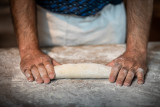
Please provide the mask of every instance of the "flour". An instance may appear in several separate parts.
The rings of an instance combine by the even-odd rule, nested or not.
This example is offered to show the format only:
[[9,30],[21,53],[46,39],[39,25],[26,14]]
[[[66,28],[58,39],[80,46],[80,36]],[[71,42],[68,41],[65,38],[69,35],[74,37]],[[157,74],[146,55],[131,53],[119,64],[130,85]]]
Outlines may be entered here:
[[[90,46],[74,47],[65,47],[57,48],[59,47],[51,49],[49,53],[48,52],[49,56],[50,56],[58,61],[63,64],[64,63],[69,63],[73,62],[74,63],[91,62],[95,63],[94,62],[105,64],[110,61],[122,54],[125,50],[124,51],[124,46],[120,45],[121,46],[111,45],[109,46],[111,47],[106,47],[105,45],[103,46]],[[115,51],[118,50],[120,51]]]
[[[124,107],[147,106],[158,107],[160,104],[159,100],[160,98],[160,85],[159,87],[160,81],[160,54],[158,54],[160,50],[160,45],[151,45],[148,56],[148,64],[149,70],[145,79],[145,84],[141,85],[136,84],[136,78],[130,87],[117,87],[115,83],[111,83],[106,79],[66,79],[52,80],[50,84],[38,84],[35,82],[28,82],[25,76],[21,72],[19,67],[20,59],[19,54],[17,48],[5,49],[0,49],[0,97],[1,105],[4,104],[17,107],[18,106],[41,106],[39,107],[48,106],[60,106],[64,107],[77,106],[81,107],[81,106],[85,107],[92,106],[90,107],[109,106],[116,107],[120,105]],[[92,63],[90,62],[101,64],[105,64],[123,53],[125,49],[125,45],[110,45],[106,46],[93,46],[71,47],[65,47],[47,48],[42,50],[58,61],[63,64],[70,63]]]

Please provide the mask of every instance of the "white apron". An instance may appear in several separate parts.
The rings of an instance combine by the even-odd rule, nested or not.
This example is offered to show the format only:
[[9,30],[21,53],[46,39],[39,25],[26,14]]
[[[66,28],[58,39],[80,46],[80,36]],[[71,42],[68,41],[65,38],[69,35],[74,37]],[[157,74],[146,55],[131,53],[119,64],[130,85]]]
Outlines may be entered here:
[[56,45],[65,46],[85,45],[89,45],[110,44],[118,44],[125,43],[126,31],[126,17],[125,12],[124,5],[122,2],[121,4],[115,5],[110,4],[105,6],[101,11],[94,16],[83,17],[72,15],[65,15],[54,13],[51,12],[39,6],[37,6],[38,29],[38,33],[39,41],[41,46],[52,46]]

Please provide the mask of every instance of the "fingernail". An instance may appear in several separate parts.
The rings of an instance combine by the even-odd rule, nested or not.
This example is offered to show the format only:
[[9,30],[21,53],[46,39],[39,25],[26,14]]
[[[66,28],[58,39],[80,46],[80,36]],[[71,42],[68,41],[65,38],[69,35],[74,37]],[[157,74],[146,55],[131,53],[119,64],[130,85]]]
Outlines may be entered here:
[[33,82],[33,78],[29,77],[28,80],[29,82]]
[[143,81],[138,81],[138,84],[143,84]]
[[124,83],[124,86],[130,86],[130,84],[128,83]]
[[48,84],[50,81],[50,79],[48,78],[44,78],[44,83]]
[[49,77],[50,79],[54,79],[54,75],[52,74],[50,74]]
[[27,81],[32,82],[33,82],[33,79],[30,79]]
[[43,81],[42,79],[37,79],[36,82],[40,84],[44,82]]
[[111,78],[109,79],[111,83],[115,82],[115,79],[113,78]]
[[27,79],[28,78],[32,75],[28,73],[26,75]]
[[116,83],[116,85],[121,87],[122,85],[123,84]]

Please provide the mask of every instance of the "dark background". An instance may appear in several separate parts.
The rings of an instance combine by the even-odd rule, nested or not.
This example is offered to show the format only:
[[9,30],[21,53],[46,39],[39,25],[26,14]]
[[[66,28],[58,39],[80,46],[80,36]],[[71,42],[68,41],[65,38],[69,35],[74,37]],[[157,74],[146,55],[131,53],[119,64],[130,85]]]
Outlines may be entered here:
[[[7,0],[0,0],[0,48],[13,47],[17,46],[16,39],[13,29],[13,25],[12,24],[10,12],[9,5],[9,1]],[[150,33],[149,41],[160,41],[160,0],[154,0],[154,7],[152,21]]]

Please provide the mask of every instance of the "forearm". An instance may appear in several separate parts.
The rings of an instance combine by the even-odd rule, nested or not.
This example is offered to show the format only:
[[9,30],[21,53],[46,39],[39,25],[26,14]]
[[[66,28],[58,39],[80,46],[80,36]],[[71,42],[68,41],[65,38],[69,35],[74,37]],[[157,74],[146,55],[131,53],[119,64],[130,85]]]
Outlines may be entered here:
[[147,49],[147,45],[149,32],[151,19],[153,6],[153,0],[127,0],[127,31],[127,51],[136,52],[138,52],[146,54]]
[[11,11],[12,13],[13,21],[16,34],[18,43],[19,45],[19,47],[21,58],[25,52],[26,54],[26,50],[28,51],[38,49],[38,40],[37,35],[36,18],[36,12],[35,1],[33,0],[10,0]]

